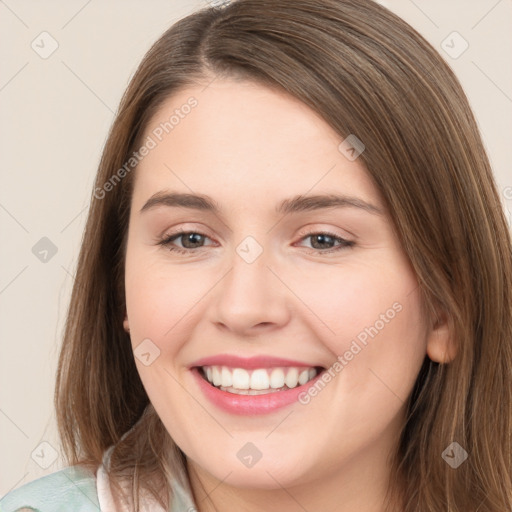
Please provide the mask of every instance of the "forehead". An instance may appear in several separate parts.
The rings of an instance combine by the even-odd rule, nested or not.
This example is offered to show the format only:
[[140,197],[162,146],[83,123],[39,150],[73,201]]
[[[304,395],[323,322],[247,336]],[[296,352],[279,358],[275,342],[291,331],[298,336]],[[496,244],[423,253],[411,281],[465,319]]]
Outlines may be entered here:
[[216,197],[220,203],[236,200],[246,205],[277,200],[282,197],[308,193],[332,193],[357,194],[360,199],[382,203],[361,159],[349,160],[338,148],[343,139],[315,112],[297,99],[286,94],[255,83],[216,79],[210,85],[192,86],[179,91],[165,101],[145,129],[144,140],[152,139],[154,146],[140,162],[136,171],[134,200],[140,202],[159,190],[168,189],[208,194]]

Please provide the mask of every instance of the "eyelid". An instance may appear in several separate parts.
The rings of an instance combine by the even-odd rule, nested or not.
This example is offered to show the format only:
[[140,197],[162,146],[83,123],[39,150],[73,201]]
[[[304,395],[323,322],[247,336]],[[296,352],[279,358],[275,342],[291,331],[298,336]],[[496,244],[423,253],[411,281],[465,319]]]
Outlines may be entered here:
[[220,236],[213,237],[210,230],[202,225],[192,225],[195,223],[186,223],[180,224],[174,228],[172,227],[164,229],[157,237],[158,240],[179,234],[192,232],[204,235],[211,239],[216,238],[221,239]]
[[340,228],[320,227],[318,223],[310,224],[300,229],[297,236],[301,237],[309,235],[322,233],[330,235],[334,237],[341,238],[347,241],[351,241],[356,242],[357,236],[345,230],[341,230]]

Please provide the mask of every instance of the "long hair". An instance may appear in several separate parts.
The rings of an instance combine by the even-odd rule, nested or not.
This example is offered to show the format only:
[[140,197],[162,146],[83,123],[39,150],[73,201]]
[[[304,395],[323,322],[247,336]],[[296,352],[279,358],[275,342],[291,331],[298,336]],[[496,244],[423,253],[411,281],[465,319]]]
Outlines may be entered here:
[[[165,32],[147,52],[123,96],[101,158],[81,248],[58,367],[55,398],[59,431],[69,464],[100,465],[104,451],[113,444],[110,473],[115,484],[123,475],[131,480],[131,494],[136,507],[138,492],[147,489],[166,507],[171,492],[168,477],[186,462],[183,454],[170,437],[150,403],[137,372],[129,337],[122,325],[125,312],[124,263],[133,178],[137,166],[126,168],[148,123],[164,100],[180,89],[218,77],[248,79],[286,92],[314,110],[343,138],[354,133],[367,146],[360,158],[388,206],[401,243],[416,273],[428,321],[434,326],[436,310],[444,310],[451,323],[458,356],[449,364],[438,364],[426,358],[408,402],[407,416],[390,467],[389,496],[407,512],[511,511],[512,501],[512,241],[486,152],[466,95],[450,67],[419,33],[387,9],[369,0],[237,0],[222,8],[204,8],[182,19]],[[441,456],[452,442],[457,442],[468,452],[468,459],[455,470]]]

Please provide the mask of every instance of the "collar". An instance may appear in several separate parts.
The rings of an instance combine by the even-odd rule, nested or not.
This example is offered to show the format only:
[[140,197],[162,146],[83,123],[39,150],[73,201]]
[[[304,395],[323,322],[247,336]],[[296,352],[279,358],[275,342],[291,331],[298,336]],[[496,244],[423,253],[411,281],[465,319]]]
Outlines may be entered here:
[[[171,505],[168,511],[163,508],[152,497],[145,493],[140,495],[139,498],[141,503],[140,512],[197,512],[188,478],[183,468],[180,468],[177,475],[171,480],[171,486],[172,500],[170,500]],[[110,465],[110,458],[114,445],[113,445],[104,452],[102,463],[98,468],[97,473],[97,492],[100,509],[106,511],[112,511],[116,510],[109,479],[108,472]],[[117,512],[127,512],[130,510],[127,503],[123,503],[122,510]],[[127,484],[123,487],[127,489]]]

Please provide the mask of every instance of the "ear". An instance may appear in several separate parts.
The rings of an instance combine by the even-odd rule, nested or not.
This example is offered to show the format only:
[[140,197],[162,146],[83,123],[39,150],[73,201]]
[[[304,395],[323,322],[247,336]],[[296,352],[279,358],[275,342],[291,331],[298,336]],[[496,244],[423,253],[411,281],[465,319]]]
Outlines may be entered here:
[[427,337],[427,352],[428,356],[432,361],[445,364],[453,361],[456,357],[457,351],[451,320],[445,311],[439,311],[436,320]]
[[125,331],[128,333],[130,332],[130,329],[128,319],[126,314],[125,317],[123,321],[123,326]]

